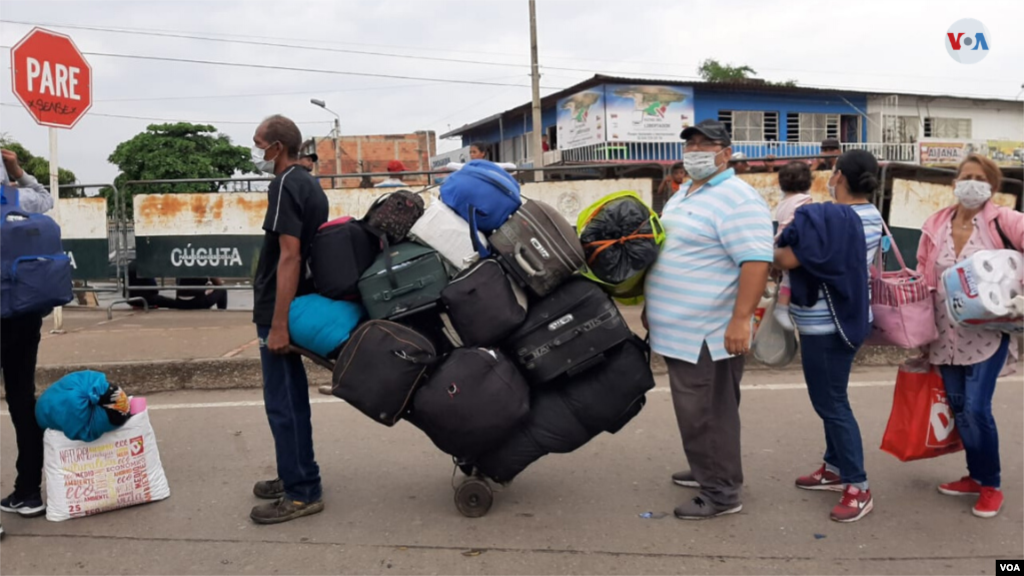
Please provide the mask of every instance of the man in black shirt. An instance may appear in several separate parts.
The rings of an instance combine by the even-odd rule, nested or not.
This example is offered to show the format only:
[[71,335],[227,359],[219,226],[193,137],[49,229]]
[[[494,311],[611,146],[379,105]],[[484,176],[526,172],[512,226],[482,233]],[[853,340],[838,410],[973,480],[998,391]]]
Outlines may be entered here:
[[320,225],[328,220],[328,199],[316,179],[297,163],[302,139],[298,127],[289,119],[275,114],[260,125],[254,136],[253,161],[259,169],[276,175],[269,188],[267,212],[263,226],[266,233],[256,272],[253,319],[257,327],[263,376],[265,406],[275,443],[278,479],[256,482],[254,495],[275,501],[252,509],[251,520],[261,524],[275,524],[323,511],[319,469],[314,456],[307,376],[300,356],[289,353],[289,309],[294,298],[312,292],[312,281],[304,272],[313,238]]

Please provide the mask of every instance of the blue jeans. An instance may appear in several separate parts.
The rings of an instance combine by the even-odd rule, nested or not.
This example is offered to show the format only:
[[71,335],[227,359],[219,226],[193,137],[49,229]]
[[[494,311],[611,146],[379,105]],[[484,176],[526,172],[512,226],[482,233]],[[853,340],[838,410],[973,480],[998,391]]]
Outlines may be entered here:
[[824,335],[800,335],[800,342],[803,368],[806,384],[812,405],[824,424],[826,449],[823,460],[826,464],[838,469],[843,484],[856,484],[866,482],[867,478],[864,468],[864,455],[861,434],[847,395],[850,373],[857,350],[851,349],[838,334]]
[[308,384],[307,376],[300,356],[296,354],[280,355],[271,353],[265,344],[270,331],[270,326],[257,326],[263,378],[263,386],[265,407],[275,444],[278,477],[283,481],[287,497],[295,501],[314,502],[321,499],[322,491],[319,468],[314,456]]
[[939,365],[949,405],[954,415],[956,425],[964,446],[970,477],[986,487],[1000,488],[1000,463],[997,428],[992,412],[992,401],[998,376],[1004,366],[1009,350],[1009,337],[1005,335],[1000,346],[990,359],[968,366]]

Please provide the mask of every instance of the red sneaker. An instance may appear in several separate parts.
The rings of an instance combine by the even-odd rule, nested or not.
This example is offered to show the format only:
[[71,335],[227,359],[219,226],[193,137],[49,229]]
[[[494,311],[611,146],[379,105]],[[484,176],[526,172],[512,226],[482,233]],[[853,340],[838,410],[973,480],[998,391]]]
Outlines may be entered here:
[[842,491],[842,484],[839,475],[828,471],[823,463],[820,468],[813,473],[809,475],[799,477],[795,482],[796,486],[801,489],[812,490]]
[[983,518],[991,518],[996,516],[1000,510],[1004,500],[1004,496],[1000,489],[996,488],[982,486],[980,489],[980,496],[973,508],[972,512],[975,516]]
[[831,513],[831,519],[838,522],[848,523],[857,521],[873,510],[873,501],[870,490],[861,490],[851,485],[847,485],[844,490],[839,504],[834,507]]
[[981,485],[976,481],[967,476],[965,476],[958,481],[942,484],[938,487],[938,491],[943,494],[953,496],[977,495],[981,493]]

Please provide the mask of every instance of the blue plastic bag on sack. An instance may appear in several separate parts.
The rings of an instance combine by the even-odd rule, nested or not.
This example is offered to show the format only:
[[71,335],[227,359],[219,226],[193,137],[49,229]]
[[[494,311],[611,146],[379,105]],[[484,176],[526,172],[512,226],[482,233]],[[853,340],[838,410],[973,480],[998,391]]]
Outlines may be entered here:
[[69,374],[51,385],[40,397],[36,405],[36,419],[41,428],[62,431],[68,439],[90,442],[117,428],[110,420],[99,399],[111,388],[104,373],[93,371],[81,371]]

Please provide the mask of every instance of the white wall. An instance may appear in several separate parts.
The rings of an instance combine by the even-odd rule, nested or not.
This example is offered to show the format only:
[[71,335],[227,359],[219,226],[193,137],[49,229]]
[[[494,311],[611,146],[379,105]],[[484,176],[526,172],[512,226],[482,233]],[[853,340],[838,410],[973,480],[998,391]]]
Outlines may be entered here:
[[[981,100],[899,95],[896,111],[886,109],[886,113],[901,116],[918,116],[922,126],[918,133],[923,135],[923,122],[925,117],[948,118],[969,118],[972,122],[971,140],[1024,140],[1024,102]],[[870,96],[867,111],[872,120],[879,120],[883,109],[884,96]],[[869,141],[878,141],[877,137],[876,126],[869,125]]]

